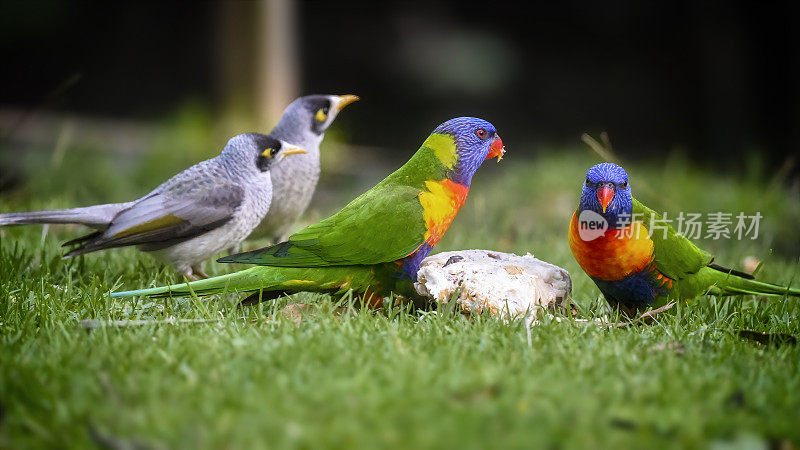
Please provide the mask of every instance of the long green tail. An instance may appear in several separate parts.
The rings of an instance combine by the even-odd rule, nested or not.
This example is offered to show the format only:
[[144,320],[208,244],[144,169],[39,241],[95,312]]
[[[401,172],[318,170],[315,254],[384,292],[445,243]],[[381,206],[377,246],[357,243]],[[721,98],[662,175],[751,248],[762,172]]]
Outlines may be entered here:
[[137,296],[159,297],[196,295],[201,296],[229,292],[260,292],[264,299],[272,298],[284,294],[290,294],[303,291],[342,294],[350,290],[358,293],[373,292],[381,296],[388,296],[390,292],[412,298],[417,296],[410,281],[395,277],[396,268],[389,264],[370,266],[346,266],[302,268],[259,266],[226,275],[190,282],[154,288],[112,293],[114,298]]
[[713,286],[709,292],[713,294],[722,295],[752,295],[775,296],[779,297],[788,296],[800,297],[800,289],[796,288],[759,281],[751,278],[746,278],[747,274],[738,275],[738,272],[734,273],[728,273],[715,267],[706,267],[700,270],[705,271],[707,276],[711,278]]

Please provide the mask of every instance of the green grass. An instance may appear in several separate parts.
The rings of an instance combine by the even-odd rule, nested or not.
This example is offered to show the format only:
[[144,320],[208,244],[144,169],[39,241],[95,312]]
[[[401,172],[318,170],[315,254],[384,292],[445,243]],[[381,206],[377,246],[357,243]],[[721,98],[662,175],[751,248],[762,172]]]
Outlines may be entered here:
[[[611,329],[571,322],[548,322],[532,328],[483,316],[468,318],[442,311],[435,314],[388,307],[376,312],[361,309],[352,300],[305,294],[250,308],[236,309],[231,295],[207,299],[111,300],[110,290],[159,285],[179,279],[132,248],[61,260],[58,243],[77,234],[78,228],[52,227],[42,242],[41,226],[0,230],[0,448],[141,445],[162,448],[339,447],[469,448],[548,447],[756,447],[800,440],[800,347],[786,342],[765,345],[739,337],[740,329],[800,336],[797,300],[770,302],[752,298],[718,299],[705,296],[648,326]],[[544,150],[537,159],[523,160],[510,153],[500,166],[490,163],[478,173],[466,205],[439,249],[486,248],[533,254],[571,271],[580,319],[606,314],[599,292],[573,261],[564,235],[586,167],[597,162],[584,151]],[[765,260],[760,278],[786,283],[798,276],[800,201],[761,173],[722,174],[693,167],[677,156],[655,164],[627,164],[638,196],[657,210],[699,212],[726,211],[764,214],[759,240],[702,242],[722,263],[740,267],[745,255]],[[152,173],[132,167],[131,178],[85,174],[114,167],[113,161],[70,153],[61,165],[33,167],[31,185],[0,201],[0,211],[124,200],[145,191],[184,163],[177,160]],[[285,305],[300,301],[314,304],[298,324],[281,311]],[[84,327],[80,320],[146,320],[144,325]],[[344,190],[338,204],[317,205],[308,217],[318,217],[336,210],[357,192]],[[168,318],[201,319],[194,323],[163,323]],[[237,269],[213,263],[211,273]]]

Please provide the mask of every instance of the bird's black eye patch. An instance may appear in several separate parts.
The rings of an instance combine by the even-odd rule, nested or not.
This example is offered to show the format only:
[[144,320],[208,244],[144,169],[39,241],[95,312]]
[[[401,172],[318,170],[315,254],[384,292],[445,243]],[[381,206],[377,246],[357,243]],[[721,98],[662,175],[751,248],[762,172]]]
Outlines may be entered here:
[[268,170],[274,161],[274,157],[277,150],[270,148],[263,151],[264,152],[260,152],[256,160],[256,165],[259,170],[263,172]]
[[325,99],[314,104],[312,112],[312,130],[317,134],[323,133],[327,127],[326,125],[331,107],[331,103],[329,100]]
[[488,135],[487,131],[485,129],[481,128],[480,127],[477,131],[476,129],[476,135],[481,139],[485,139]]
[[592,187],[596,186],[596,183],[591,182],[591,180],[587,177],[585,181],[586,186],[588,187]]
[[628,181],[624,182],[618,185],[619,187],[623,189],[627,189],[628,185]]

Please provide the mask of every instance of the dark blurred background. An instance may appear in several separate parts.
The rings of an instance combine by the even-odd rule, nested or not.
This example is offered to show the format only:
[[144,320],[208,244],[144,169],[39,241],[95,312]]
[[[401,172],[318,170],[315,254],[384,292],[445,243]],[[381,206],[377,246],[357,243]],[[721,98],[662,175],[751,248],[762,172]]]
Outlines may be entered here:
[[[435,125],[455,115],[478,115],[495,123],[510,150],[518,154],[535,154],[541,143],[577,145],[582,132],[608,131],[617,151],[626,158],[657,158],[677,148],[709,164],[735,168],[746,154],[761,153],[768,168],[784,168],[800,144],[800,74],[798,56],[800,6],[795,1],[759,2],[634,1],[482,2],[274,1],[182,2],[72,2],[3,0],[0,4],[0,49],[4,66],[0,74],[0,144],[5,153],[24,146],[26,140],[41,140],[63,117],[110,120],[122,126],[154,123],[174,115],[188,104],[205,112],[218,133],[227,136],[251,127],[267,132],[284,106],[296,95],[311,93],[356,93],[364,100],[341,115],[340,122],[349,142],[384,149],[414,148]],[[212,155],[222,144],[216,141],[208,150]],[[130,144],[124,139],[109,146]]]

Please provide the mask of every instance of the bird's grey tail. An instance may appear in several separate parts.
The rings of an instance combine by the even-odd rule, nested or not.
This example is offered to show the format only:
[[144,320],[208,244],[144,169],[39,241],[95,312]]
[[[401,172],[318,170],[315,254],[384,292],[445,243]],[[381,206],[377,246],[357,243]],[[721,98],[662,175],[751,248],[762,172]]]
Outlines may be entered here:
[[106,204],[87,207],[68,209],[4,213],[0,214],[0,226],[32,224],[80,224],[95,228],[105,228],[111,221],[115,215],[127,207],[129,203],[117,203],[115,204]]

